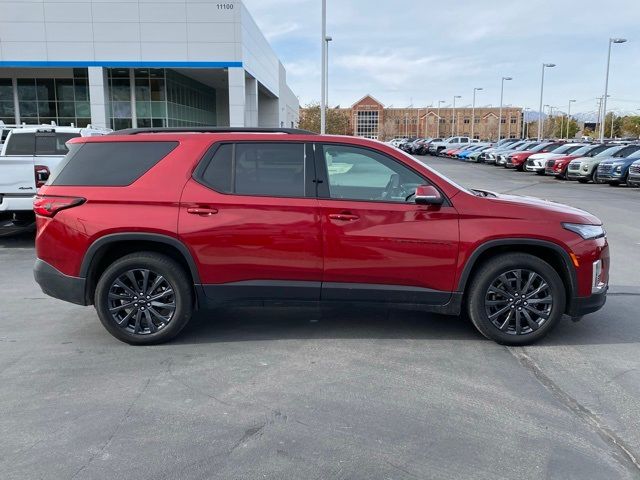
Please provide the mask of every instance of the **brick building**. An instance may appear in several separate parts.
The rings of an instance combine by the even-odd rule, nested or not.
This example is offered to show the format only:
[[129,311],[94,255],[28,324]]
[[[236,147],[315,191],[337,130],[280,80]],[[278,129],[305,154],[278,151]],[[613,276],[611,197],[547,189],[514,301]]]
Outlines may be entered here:
[[[454,135],[471,136],[472,107],[442,108],[438,109],[434,107],[404,108],[386,107],[369,94],[354,103],[350,108],[342,109],[350,118],[349,132],[351,135],[386,140],[395,137],[446,137]],[[474,138],[495,140],[498,135],[499,108],[475,107],[475,122],[473,134]],[[512,138],[520,137],[522,133],[522,107],[503,107],[501,137]]]

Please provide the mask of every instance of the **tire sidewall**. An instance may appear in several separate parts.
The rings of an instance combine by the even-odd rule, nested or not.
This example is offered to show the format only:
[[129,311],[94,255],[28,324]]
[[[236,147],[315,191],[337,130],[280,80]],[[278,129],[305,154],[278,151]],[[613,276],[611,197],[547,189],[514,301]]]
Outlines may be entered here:
[[[105,270],[99,280],[95,291],[94,304],[100,320],[103,325],[114,337],[129,344],[140,345],[163,343],[175,337],[187,324],[192,314],[193,306],[193,291],[187,276],[181,266],[171,259],[163,255],[150,253],[151,254],[134,254],[126,256],[116,261]],[[176,309],[172,318],[167,326],[155,333],[143,335],[134,334],[119,327],[112,318],[108,306],[108,295],[110,287],[119,276],[131,269],[148,269],[165,277],[172,287],[175,295]]]

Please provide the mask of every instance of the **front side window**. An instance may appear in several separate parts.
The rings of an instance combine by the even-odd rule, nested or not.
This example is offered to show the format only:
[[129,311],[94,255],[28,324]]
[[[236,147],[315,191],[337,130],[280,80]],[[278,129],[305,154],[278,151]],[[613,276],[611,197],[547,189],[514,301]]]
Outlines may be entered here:
[[329,192],[330,198],[367,201],[404,202],[412,202],[411,196],[418,185],[427,183],[421,176],[387,156],[368,149],[342,145],[324,145],[322,149],[328,175]]
[[284,197],[305,197],[306,164],[305,159],[305,145],[301,143],[274,143],[249,143],[227,144],[220,145],[215,152],[213,157],[201,175],[202,182],[221,193],[234,193],[240,195],[254,195]]

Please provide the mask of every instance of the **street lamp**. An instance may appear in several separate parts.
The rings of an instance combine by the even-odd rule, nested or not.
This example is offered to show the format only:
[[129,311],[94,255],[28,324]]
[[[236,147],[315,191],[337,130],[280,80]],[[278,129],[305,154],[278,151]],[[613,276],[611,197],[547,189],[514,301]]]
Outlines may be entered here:
[[474,135],[475,115],[475,109],[476,91],[480,91],[484,89],[481,87],[475,87],[473,90],[472,114],[471,123],[471,138],[474,139]]
[[456,99],[461,98],[463,98],[459,95],[455,95],[454,97],[453,95],[453,105],[452,114],[453,118],[452,125],[451,136],[455,135],[456,120],[456,116],[455,109]]
[[500,105],[499,114],[498,133],[498,137],[497,141],[500,141],[501,137],[502,112],[503,106],[503,97],[504,85],[504,81],[508,81],[512,80],[512,77],[502,77],[501,84],[501,88]]
[[443,100],[439,100],[441,101],[438,101],[437,116],[437,125],[436,138],[440,138],[440,105],[447,102]]
[[567,121],[567,134],[566,138],[569,139],[569,129],[571,116],[571,104],[576,102],[576,100],[575,99],[571,99],[568,104]]
[[602,115],[603,120],[601,124],[600,142],[603,142],[604,138],[605,124],[607,103],[608,89],[609,74],[611,51],[611,45],[615,43],[616,44],[621,44],[626,42],[627,40],[623,38],[610,38],[608,46],[608,52],[606,74],[605,85],[605,89],[603,102]]
[[543,121],[538,120],[538,135],[537,140],[541,142],[542,136],[542,123],[544,122],[542,109],[543,107],[543,102],[544,80],[545,68],[552,68],[556,66],[556,64],[550,63],[543,63],[542,65],[541,88],[540,93],[539,112]]
[[522,139],[524,139],[523,140],[527,138],[528,131],[527,117],[527,113],[530,109],[531,108],[527,107],[524,109],[523,116]]
[[321,56],[321,113],[320,126],[321,134],[325,134],[326,130],[326,78],[327,66],[326,62],[327,56],[326,14],[326,0],[322,0],[322,17],[321,24],[322,22],[321,33],[321,47],[322,49]]

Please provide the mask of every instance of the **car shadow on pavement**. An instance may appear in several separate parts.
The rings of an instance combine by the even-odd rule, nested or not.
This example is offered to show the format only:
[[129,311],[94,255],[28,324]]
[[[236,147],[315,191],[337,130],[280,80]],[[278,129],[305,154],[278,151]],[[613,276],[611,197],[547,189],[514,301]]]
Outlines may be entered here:
[[16,233],[17,232],[12,232],[9,234],[0,230],[0,248],[33,248],[35,240],[35,234],[32,229],[27,231]]
[[[230,307],[197,313],[182,333],[171,343],[176,344],[193,344],[296,339],[383,339],[472,341],[491,342],[480,335],[469,320],[460,317],[384,308],[356,308],[352,307],[334,308],[286,307]],[[631,307],[613,300],[604,313],[593,314],[576,323],[565,316],[556,328],[535,345],[541,347],[595,345],[640,343],[640,328],[628,328],[637,322],[625,312]]]
[[190,323],[172,343],[177,344],[187,344],[302,339],[415,339],[476,341],[484,339],[470,323],[458,317],[439,315],[413,311],[393,310],[382,308],[361,308],[345,307],[340,309],[305,307],[231,307],[196,313]]

